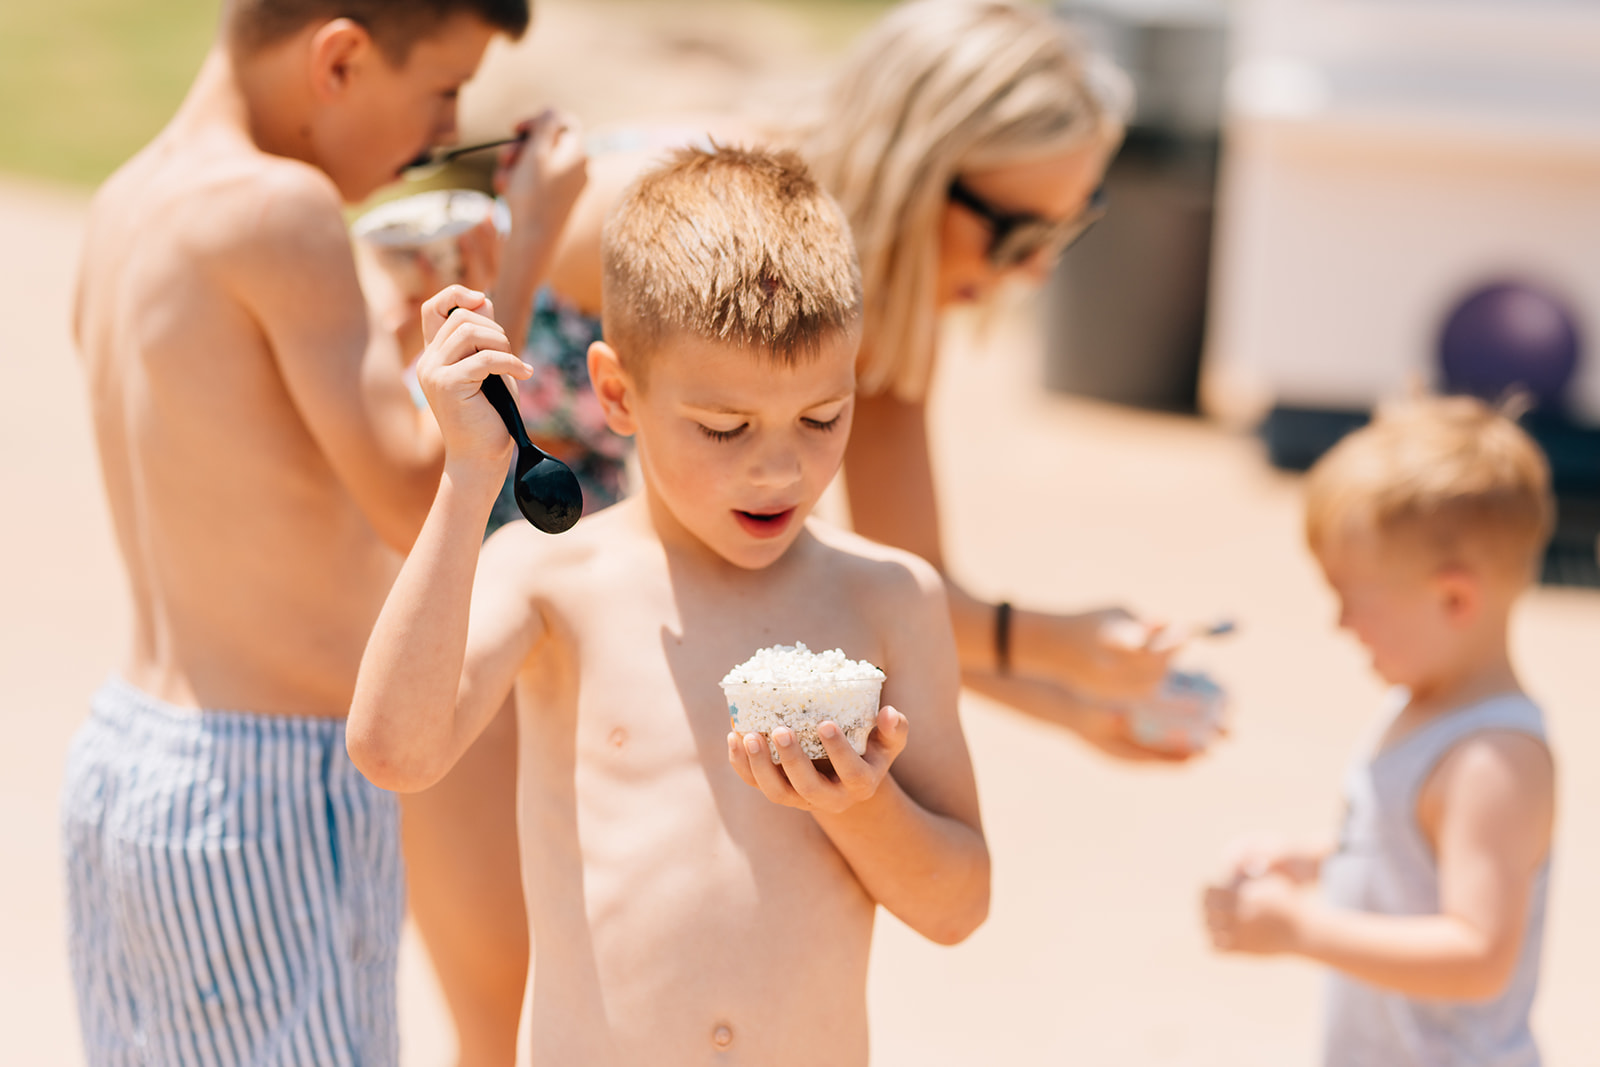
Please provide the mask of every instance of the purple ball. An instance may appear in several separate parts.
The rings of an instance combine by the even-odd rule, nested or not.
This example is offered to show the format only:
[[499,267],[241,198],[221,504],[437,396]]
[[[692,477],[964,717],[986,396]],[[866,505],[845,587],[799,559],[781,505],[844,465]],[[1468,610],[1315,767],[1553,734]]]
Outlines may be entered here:
[[1581,345],[1575,318],[1561,300],[1544,289],[1518,282],[1497,282],[1473,291],[1457,305],[1446,320],[1438,346],[1446,391],[1498,400],[1515,387],[1527,390],[1541,410],[1556,411],[1562,407],[1562,396],[1578,367]]

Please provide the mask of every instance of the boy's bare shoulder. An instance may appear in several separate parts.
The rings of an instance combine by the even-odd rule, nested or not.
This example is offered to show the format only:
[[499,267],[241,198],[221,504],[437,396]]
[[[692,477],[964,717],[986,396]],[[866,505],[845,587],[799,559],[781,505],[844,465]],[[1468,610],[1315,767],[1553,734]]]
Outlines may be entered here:
[[915,554],[876,542],[818,519],[811,519],[807,526],[824,554],[823,563],[851,588],[861,590],[869,599],[886,598],[899,605],[909,601],[943,600],[945,595],[944,579],[930,563]]
[[238,171],[217,185],[217,237],[230,261],[246,271],[272,272],[288,269],[310,274],[336,265],[342,271],[353,262],[340,195],[331,180],[321,170],[298,161],[261,154],[252,163],[242,160]]
[[554,536],[541,533],[529,524],[518,519],[494,532],[484,544],[480,573],[487,570],[513,583],[527,596],[558,595],[569,588],[581,591],[600,579],[613,580],[661,557],[658,543],[640,533],[630,502],[625,502],[583,519],[569,532]]
[[217,138],[199,143],[152,144],[118,170],[98,190],[92,204],[98,213],[123,217],[155,213],[165,226],[173,220],[162,208],[180,208],[186,239],[204,238],[215,249],[247,253],[259,248],[263,239],[280,241],[317,235],[332,227],[344,239],[343,206],[336,186],[324,172],[309,164]]

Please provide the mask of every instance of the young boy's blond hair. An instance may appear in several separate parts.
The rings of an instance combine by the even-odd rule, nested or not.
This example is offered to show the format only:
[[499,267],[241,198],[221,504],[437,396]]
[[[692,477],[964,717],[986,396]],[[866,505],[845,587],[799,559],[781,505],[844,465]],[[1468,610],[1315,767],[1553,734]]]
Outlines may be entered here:
[[827,338],[857,330],[861,312],[861,280],[848,223],[838,205],[813,179],[796,153],[712,146],[680,149],[666,164],[645,174],[632,186],[604,228],[603,243],[603,333],[633,375],[643,381],[649,352],[680,335],[755,350],[785,365],[814,354]]
[[1530,578],[1550,534],[1554,512],[1548,464],[1536,443],[1507,416],[1473,397],[1424,397],[1380,410],[1373,422],[1343,439],[1311,470],[1306,487],[1306,534],[1312,551],[1321,556],[1332,542],[1355,529],[1413,541],[1442,566],[1475,565]]

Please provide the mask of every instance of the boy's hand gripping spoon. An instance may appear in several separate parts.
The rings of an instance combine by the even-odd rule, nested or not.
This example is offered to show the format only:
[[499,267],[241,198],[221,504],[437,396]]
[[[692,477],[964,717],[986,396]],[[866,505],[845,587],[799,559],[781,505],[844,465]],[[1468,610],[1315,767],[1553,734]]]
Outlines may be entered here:
[[[514,498],[523,516],[540,531],[550,534],[561,534],[577,523],[582,513],[582,492],[575,476],[564,463],[535,446],[528,437],[520,412],[503,380],[497,375],[490,374],[481,384],[481,391],[495,409],[518,448],[516,474],[513,483]],[[457,309],[453,306],[446,314],[446,319]]]
[[497,375],[491,375],[482,382],[482,393],[490,401],[517,445],[518,453],[513,487],[515,500],[523,516],[538,529],[549,534],[559,534],[571,528],[582,515],[582,493],[576,477],[566,465],[535,446],[528,437],[518,408],[503,380]]

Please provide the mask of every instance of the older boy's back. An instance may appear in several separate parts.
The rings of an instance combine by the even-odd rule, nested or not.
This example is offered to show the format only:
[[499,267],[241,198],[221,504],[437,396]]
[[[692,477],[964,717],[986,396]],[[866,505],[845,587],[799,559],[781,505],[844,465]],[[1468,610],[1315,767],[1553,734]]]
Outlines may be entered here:
[[[324,449],[298,402],[325,408],[329,398],[303,395],[360,367],[313,366],[316,353],[291,350],[290,324],[265,319],[279,335],[275,351],[260,317],[276,301],[304,298],[309,322],[331,325],[345,336],[323,341],[359,346],[366,332],[364,307],[343,233],[336,191],[309,168],[218,137],[203,145],[153,146],[105,185],[92,209],[80,294],[78,333],[88,373],[105,484],[134,599],[135,642],[125,678],[152,695],[174,704],[295,715],[342,715],[366,634],[399,563],[380,538]],[[429,491],[427,455],[418,449],[417,491]],[[273,262],[301,253],[304,263]]]

